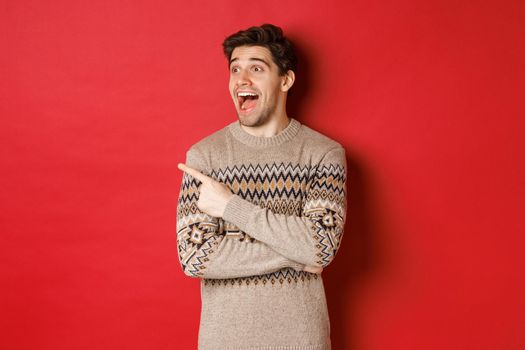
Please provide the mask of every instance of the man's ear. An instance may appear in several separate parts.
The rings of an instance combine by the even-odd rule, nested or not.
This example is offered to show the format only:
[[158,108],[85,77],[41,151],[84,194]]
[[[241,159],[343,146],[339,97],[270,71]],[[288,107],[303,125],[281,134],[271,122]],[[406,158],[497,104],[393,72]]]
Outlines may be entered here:
[[280,87],[281,91],[285,92],[289,90],[292,86],[294,84],[295,78],[295,74],[292,70],[288,70],[286,74],[282,76],[281,86]]

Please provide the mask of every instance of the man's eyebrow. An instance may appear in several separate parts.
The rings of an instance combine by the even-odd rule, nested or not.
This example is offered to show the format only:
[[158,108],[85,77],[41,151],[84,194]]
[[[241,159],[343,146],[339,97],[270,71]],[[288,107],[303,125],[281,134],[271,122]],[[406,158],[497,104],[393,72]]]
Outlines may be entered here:
[[[269,63],[265,60],[261,58],[255,57],[250,57],[249,60],[252,61],[258,61],[263,62],[269,69],[270,67]],[[230,66],[234,61],[238,60],[238,57],[235,58],[230,60],[229,65]]]

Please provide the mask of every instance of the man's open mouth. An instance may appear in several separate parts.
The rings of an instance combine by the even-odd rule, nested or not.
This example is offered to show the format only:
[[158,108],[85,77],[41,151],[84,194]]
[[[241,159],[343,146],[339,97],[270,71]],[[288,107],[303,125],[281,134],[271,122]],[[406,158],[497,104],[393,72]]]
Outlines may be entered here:
[[238,100],[241,110],[250,110],[254,108],[257,104],[257,101],[259,97],[257,93],[251,92],[238,92],[237,95]]

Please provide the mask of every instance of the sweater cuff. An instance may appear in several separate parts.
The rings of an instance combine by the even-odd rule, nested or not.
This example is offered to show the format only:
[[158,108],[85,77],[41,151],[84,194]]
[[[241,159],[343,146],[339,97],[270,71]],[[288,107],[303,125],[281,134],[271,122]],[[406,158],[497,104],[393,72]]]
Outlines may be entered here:
[[225,208],[222,218],[227,221],[235,225],[240,229],[246,232],[247,230],[247,225],[250,217],[250,213],[253,213],[258,206],[244,199],[235,193],[232,198],[228,202]]

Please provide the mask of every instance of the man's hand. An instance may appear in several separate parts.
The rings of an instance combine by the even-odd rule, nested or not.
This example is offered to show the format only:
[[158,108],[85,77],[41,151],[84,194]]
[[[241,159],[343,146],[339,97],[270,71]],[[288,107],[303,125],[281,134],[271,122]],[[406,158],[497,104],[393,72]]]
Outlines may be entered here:
[[229,188],[224,184],[210,177],[205,175],[200,172],[181,163],[179,163],[177,168],[187,173],[196,179],[202,182],[202,183],[199,187],[200,194],[197,203],[197,207],[202,211],[211,216],[222,218],[226,205],[233,195]]

